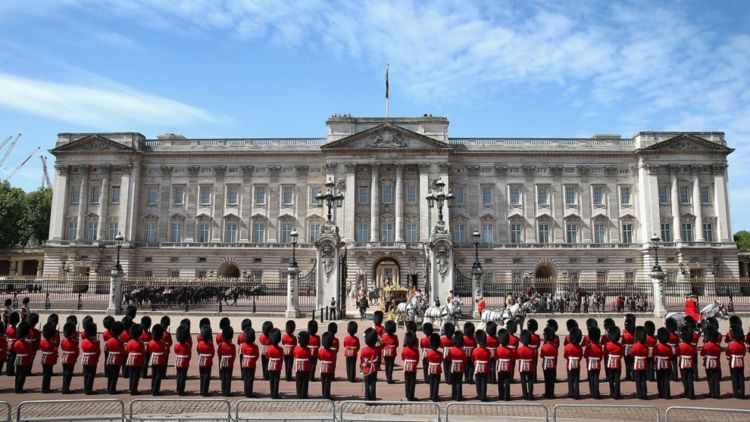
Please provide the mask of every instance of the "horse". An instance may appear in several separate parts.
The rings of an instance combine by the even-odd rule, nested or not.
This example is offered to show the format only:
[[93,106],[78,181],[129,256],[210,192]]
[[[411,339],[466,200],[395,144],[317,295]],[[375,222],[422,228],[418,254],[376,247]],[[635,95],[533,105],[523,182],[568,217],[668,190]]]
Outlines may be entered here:
[[[713,317],[725,320],[729,318],[728,311],[726,307],[722,302],[715,301],[703,307],[700,312],[704,322],[706,318]],[[677,323],[679,331],[684,323],[684,319],[686,315],[684,311],[680,311],[678,312],[670,312],[665,315],[665,321],[670,318],[674,319]],[[702,325],[703,321],[701,321],[701,329]]]
[[523,324],[526,313],[530,311],[535,312],[535,308],[533,304],[529,302],[526,302],[522,305],[516,304],[506,307],[502,310],[486,310],[482,313],[481,318],[483,325],[490,321],[494,321],[500,327],[505,327],[510,320],[514,320],[520,328]]
[[400,321],[402,319],[405,321],[412,321],[416,322],[417,317],[424,318],[424,314],[427,307],[427,303],[425,299],[422,295],[415,295],[407,302],[398,303],[397,312]]
[[444,323],[449,322],[454,323],[456,319],[460,318],[462,312],[461,308],[462,302],[458,297],[454,297],[452,301],[446,305],[437,307],[433,306],[424,311],[424,319],[429,320],[434,324],[439,323],[440,328]]

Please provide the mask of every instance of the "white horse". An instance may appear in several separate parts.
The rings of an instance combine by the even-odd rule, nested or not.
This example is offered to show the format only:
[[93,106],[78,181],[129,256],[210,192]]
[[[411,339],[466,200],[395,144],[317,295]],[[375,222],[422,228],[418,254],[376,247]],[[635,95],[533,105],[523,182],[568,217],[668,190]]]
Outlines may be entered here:
[[526,314],[533,306],[527,302],[522,305],[516,303],[508,307],[506,307],[502,310],[485,310],[480,317],[484,327],[488,321],[493,321],[497,324],[499,328],[505,327],[510,320],[514,320],[520,328],[523,324]]
[[[707,318],[712,317],[725,320],[729,318],[728,311],[726,307],[722,302],[715,301],[703,307],[700,311],[700,313],[704,320]],[[686,315],[684,311],[680,311],[678,312],[670,312],[665,315],[665,321],[670,318],[674,319],[677,323],[679,331],[684,323],[684,319]]]
[[427,307],[425,298],[421,295],[415,295],[407,302],[398,303],[397,312],[400,320],[417,322],[417,318],[424,318],[424,314]]
[[427,309],[424,313],[424,320],[430,322],[434,325],[438,324],[440,328],[444,323],[449,322],[453,323],[461,316],[462,312],[461,308],[462,302],[458,297],[454,297],[452,301],[446,305],[438,307],[433,306]]

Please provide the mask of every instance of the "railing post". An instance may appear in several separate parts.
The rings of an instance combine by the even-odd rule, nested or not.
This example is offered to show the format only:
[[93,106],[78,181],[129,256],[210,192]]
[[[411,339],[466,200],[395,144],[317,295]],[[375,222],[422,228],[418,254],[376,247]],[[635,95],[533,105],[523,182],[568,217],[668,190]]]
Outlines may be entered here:
[[109,301],[107,311],[107,315],[120,315],[122,312],[122,274],[117,269],[113,269],[110,278],[110,288]]
[[660,318],[666,315],[666,309],[663,286],[663,273],[653,273],[652,271],[651,277],[653,293],[654,311],[654,315]]
[[297,287],[298,281],[299,268],[295,265],[287,267],[287,307],[285,313],[285,318],[299,318],[300,312],[298,302],[299,292]]

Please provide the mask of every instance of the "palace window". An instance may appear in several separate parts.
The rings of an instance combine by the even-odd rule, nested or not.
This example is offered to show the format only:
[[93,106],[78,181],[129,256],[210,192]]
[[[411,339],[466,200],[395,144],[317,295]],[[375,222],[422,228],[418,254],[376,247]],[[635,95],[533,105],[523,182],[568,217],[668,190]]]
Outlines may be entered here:
[[594,243],[598,244],[602,244],[606,242],[606,224],[595,224],[594,229]]
[[672,237],[670,224],[668,223],[661,223],[661,240],[664,242],[672,242]]
[[77,236],[77,221],[73,221],[68,223],[68,228],[67,239],[70,240],[75,240]]
[[237,223],[232,222],[230,223],[226,222],[225,225],[225,237],[224,241],[228,243],[236,243],[237,241],[238,227]]
[[260,206],[264,206],[266,203],[266,191],[265,187],[261,186],[255,186],[254,189],[254,201],[255,205]]
[[[417,202],[417,186],[416,186],[410,185],[412,186],[407,186],[406,193],[407,191],[407,203],[410,204],[416,204]],[[455,191],[454,193],[454,198],[456,197]],[[457,199],[455,202],[458,203]]]
[[175,186],[173,189],[173,205],[183,205],[184,203],[184,198],[185,188],[181,186]]
[[108,228],[108,240],[113,241],[116,237],[118,233],[118,223],[116,222],[110,222]]
[[463,223],[456,223],[458,224],[454,224],[454,242],[461,244],[465,242],[465,227]]
[[149,222],[145,224],[145,231],[144,238],[145,242],[151,243],[156,241],[156,224],[151,222]]
[[393,202],[393,186],[391,185],[384,185],[382,188],[382,202],[385,204],[392,204]]
[[90,189],[90,196],[89,201],[92,205],[93,204],[99,203],[100,191],[100,187],[98,186],[91,186]]
[[369,224],[367,223],[358,223],[357,226],[356,232],[355,241],[360,242],[367,242],[369,239]]
[[382,233],[383,239],[381,239],[385,242],[392,242],[394,241],[394,237],[393,224],[391,223],[383,223],[382,226]]
[[211,194],[211,186],[200,186],[199,191],[199,204],[202,205],[206,205],[210,204]]
[[705,185],[700,187],[700,191],[701,201],[702,204],[710,204],[711,202],[710,186]]
[[311,223],[309,226],[310,235],[309,236],[309,242],[311,243],[316,242],[320,234],[320,230],[321,226],[320,223]]
[[418,237],[417,233],[418,231],[418,227],[417,223],[407,223],[406,226],[406,232],[405,241],[409,243],[415,243],[418,241]]
[[239,187],[237,186],[228,186],[227,189],[227,205],[231,206],[235,206],[238,205],[239,199]]
[[576,203],[576,190],[575,186],[565,186],[565,201],[566,205],[575,205]]
[[256,243],[261,243],[265,242],[265,224],[263,223],[254,223],[253,226],[253,242]]
[[511,186],[509,190],[510,196],[510,201],[511,205],[521,205],[521,187],[517,186]]
[[292,205],[294,201],[293,202],[294,196],[294,186],[292,185],[285,185],[283,186],[282,187],[282,205]]
[[577,243],[578,225],[574,223],[570,223],[566,224],[566,242],[570,244],[574,244]]
[[367,186],[360,186],[358,190],[358,203],[361,204],[368,204],[369,202],[369,187]]
[[70,194],[69,201],[71,205],[75,205],[79,204],[80,198],[80,186],[71,186],[70,190]]
[[690,202],[691,190],[689,185],[684,185],[679,187],[680,201],[681,204],[689,204]]
[[322,204],[321,200],[317,199],[317,195],[319,194],[321,190],[319,186],[310,186],[309,190],[310,204],[312,206],[321,206]]
[[521,224],[519,223],[512,223],[510,227],[510,236],[511,234],[510,242],[513,244],[520,244],[522,240],[522,235]]
[[120,200],[120,186],[112,186],[111,189],[111,203],[114,204],[119,204]]
[[692,242],[693,240],[693,231],[692,224],[690,223],[683,223],[682,226],[682,240],[688,242]]
[[86,239],[89,241],[93,241],[97,240],[98,223],[95,221],[89,221],[88,226],[86,234]]
[[481,190],[482,194],[482,204],[485,205],[492,205],[493,203],[493,188],[490,186],[482,186]]
[[705,241],[709,242],[713,242],[714,241],[713,236],[713,231],[712,224],[710,223],[704,223],[703,226],[703,233]]
[[147,205],[152,206],[156,205],[157,204],[158,194],[158,187],[156,186],[148,186],[147,191]]
[[182,223],[178,222],[173,222],[175,223],[171,223],[171,241],[174,242],[181,242],[183,237],[183,227]]
[[621,243],[626,244],[631,244],[633,240],[632,237],[632,224],[628,223],[629,224],[622,224],[622,236]]
[[490,244],[494,243],[494,224],[492,223],[483,223],[482,226],[482,239],[483,243],[488,244]]
[[465,188],[463,187],[457,187],[454,191],[454,201],[455,205],[464,205],[465,201]]
[[630,205],[631,203],[631,190],[629,186],[621,186],[620,189],[620,199],[621,205]]
[[539,243],[546,244],[550,242],[549,229],[549,224],[539,224],[538,229],[538,241]]
[[670,204],[669,186],[667,185],[659,185],[659,200],[660,204]]
[[549,188],[540,186],[538,187],[537,188],[537,201],[539,206],[547,206],[549,202],[548,199],[548,189]]
[[205,243],[209,242],[210,238],[210,223],[206,222],[201,222],[198,226],[198,239],[197,239],[199,243]]
[[293,225],[290,223],[283,223],[282,225],[281,223],[280,240],[279,238],[280,243],[291,243],[291,233],[293,229]]
[[596,206],[600,206],[604,205],[604,188],[600,186],[593,186],[592,189],[593,204]]

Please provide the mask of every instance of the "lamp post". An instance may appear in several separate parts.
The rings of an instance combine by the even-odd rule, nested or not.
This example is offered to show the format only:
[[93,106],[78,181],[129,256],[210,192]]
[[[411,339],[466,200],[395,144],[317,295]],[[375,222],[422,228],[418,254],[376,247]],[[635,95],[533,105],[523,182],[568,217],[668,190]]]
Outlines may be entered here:
[[443,182],[441,176],[434,182],[435,190],[431,189],[426,197],[430,209],[437,205],[438,209],[438,222],[434,230],[445,233],[445,223],[443,219],[443,206],[445,203],[448,207],[452,206],[452,202],[454,197],[451,189],[446,193],[444,192],[445,182]]
[[119,234],[115,237],[117,253],[116,257],[116,261],[115,270],[116,270],[118,274],[122,274],[122,268],[120,262],[120,252],[124,240],[124,236],[120,233],[117,233]]
[[296,249],[298,238],[298,232],[296,232],[296,229],[293,229],[290,234],[291,242],[293,251],[292,252],[292,259],[290,265],[290,267],[292,267],[296,268],[298,265],[296,261]]
[[654,250],[654,259],[655,257],[654,265],[650,274],[652,281],[653,292],[654,312],[655,315],[661,317],[666,313],[663,290],[663,282],[665,275],[658,261],[658,250],[660,239],[658,236],[654,235],[650,240],[651,246]]
[[120,252],[125,237],[120,232],[115,237],[117,253],[116,254],[116,263],[113,271],[111,271],[110,278],[110,290],[109,301],[107,309],[107,313],[110,315],[119,315],[122,311],[122,282],[123,272],[120,261]]
[[[290,234],[290,236],[292,247],[292,259],[287,269],[287,279],[288,299],[287,308],[285,314],[286,318],[295,318],[299,317],[299,312],[298,299],[299,293],[298,278],[299,270],[296,258],[296,249],[298,238],[298,234],[294,228]],[[330,210],[329,212],[329,220],[330,218]]]
[[472,266],[472,281],[473,317],[477,318],[481,317],[478,307],[478,299],[483,295],[481,285],[481,276],[483,272],[482,266],[478,257],[478,250],[480,235],[479,230],[474,230],[472,236],[475,253],[475,260]]
[[329,179],[325,184],[325,192],[320,192],[316,195],[316,199],[320,201],[324,201],[327,207],[327,224],[331,225],[333,224],[332,215],[332,208],[334,205],[338,206],[344,198],[343,194],[339,191],[340,192],[334,192],[335,183],[334,183],[333,179]]

